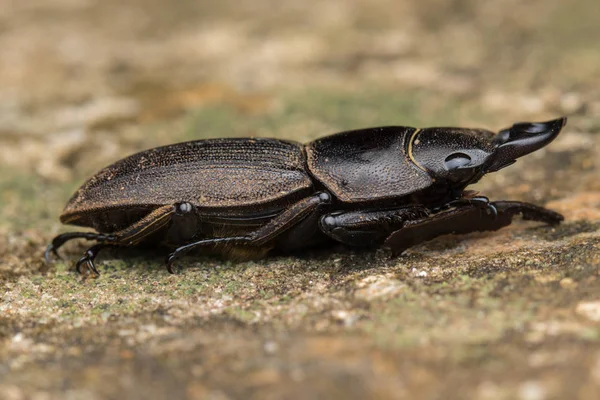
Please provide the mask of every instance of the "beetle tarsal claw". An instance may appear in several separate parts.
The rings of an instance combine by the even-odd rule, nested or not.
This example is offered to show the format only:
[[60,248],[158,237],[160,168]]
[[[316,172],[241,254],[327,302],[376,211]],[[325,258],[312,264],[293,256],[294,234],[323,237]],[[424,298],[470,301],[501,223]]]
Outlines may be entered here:
[[90,258],[88,254],[86,254],[78,261],[76,265],[76,269],[79,274],[83,273],[81,268],[83,264],[86,264],[88,271],[90,271],[97,276],[101,275],[100,274],[95,265],[92,258]]
[[178,258],[177,253],[173,252],[167,258],[166,263],[166,267],[167,271],[171,274],[175,274],[179,271],[174,268],[174,264],[177,258]]
[[53,244],[49,244],[51,245],[48,245],[44,253],[44,259],[47,264],[51,262],[50,256],[51,252],[57,259],[61,259],[60,255],[58,254],[57,249]]
[[491,213],[494,217],[495,220],[498,216],[498,211],[496,207],[496,206],[491,203],[488,203],[488,206],[487,211],[489,215]]
[[83,256],[79,259],[76,265],[76,269],[78,273],[82,274],[81,268],[83,264],[86,264],[88,270],[93,272],[97,276],[101,275],[100,274],[95,265],[94,260],[98,254],[100,250],[111,245],[104,243],[99,243],[87,249]]

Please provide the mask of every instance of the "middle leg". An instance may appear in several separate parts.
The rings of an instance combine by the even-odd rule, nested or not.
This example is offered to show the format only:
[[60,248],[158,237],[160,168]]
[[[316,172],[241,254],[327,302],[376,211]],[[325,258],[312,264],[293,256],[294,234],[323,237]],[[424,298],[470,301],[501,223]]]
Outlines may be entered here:
[[167,259],[167,270],[171,273],[175,273],[173,265],[176,260],[195,248],[228,245],[261,246],[272,242],[283,233],[293,228],[319,210],[323,205],[330,204],[331,200],[331,195],[326,192],[318,192],[293,204],[278,215],[274,217],[268,222],[254,230],[244,235],[220,237],[204,239],[197,241],[178,247],[171,253]]

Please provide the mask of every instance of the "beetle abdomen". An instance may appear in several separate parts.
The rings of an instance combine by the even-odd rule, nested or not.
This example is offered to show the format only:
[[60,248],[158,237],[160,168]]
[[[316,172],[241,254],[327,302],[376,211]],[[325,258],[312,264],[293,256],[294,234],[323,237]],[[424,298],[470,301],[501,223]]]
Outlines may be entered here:
[[404,196],[429,187],[432,183],[431,177],[411,161],[407,149],[407,144],[416,129],[408,127],[381,127],[345,132],[320,139],[306,145],[308,166],[311,173],[340,199],[345,202],[357,202],[378,200]]
[[271,139],[241,139],[215,139],[187,142],[153,149],[138,153],[121,160],[103,169],[84,184],[73,196],[66,206],[61,217],[62,222],[87,226],[88,215],[113,209],[144,208],[151,209],[161,205],[188,202],[203,208],[239,208],[272,202],[286,196],[295,198],[294,193],[301,195],[312,187],[312,182],[305,170],[302,146],[296,143]]

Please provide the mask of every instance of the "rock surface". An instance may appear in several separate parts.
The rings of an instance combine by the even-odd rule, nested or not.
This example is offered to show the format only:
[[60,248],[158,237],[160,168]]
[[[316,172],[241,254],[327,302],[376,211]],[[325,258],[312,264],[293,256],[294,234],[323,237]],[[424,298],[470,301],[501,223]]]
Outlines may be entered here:
[[[600,12],[595,0],[418,1],[284,2],[261,0],[250,2],[145,1],[34,0],[23,2],[0,0],[0,399],[186,398],[191,399],[268,398],[427,398],[535,399],[600,397],[600,54],[598,46]],[[105,252],[99,259],[100,278],[82,278],[72,270],[86,243],[71,243],[63,249],[64,260],[45,266],[40,255],[52,236],[69,229],[58,224],[58,215],[72,192],[97,169],[135,151],[177,141],[218,136],[276,136],[305,141],[340,130],[390,124],[479,126],[497,130],[519,120],[543,120],[565,114],[571,118],[563,134],[550,146],[521,160],[514,166],[487,177],[474,188],[494,199],[527,200],[553,208],[566,216],[565,224],[551,228],[520,222],[498,232],[441,238],[414,248],[395,260],[380,252],[356,252],[342,247],[295,257],[274,257],[258,262],[233,263],[211,258],[185,258],[180,275],[168,275],[162,264],[164,254],[129,251]]]

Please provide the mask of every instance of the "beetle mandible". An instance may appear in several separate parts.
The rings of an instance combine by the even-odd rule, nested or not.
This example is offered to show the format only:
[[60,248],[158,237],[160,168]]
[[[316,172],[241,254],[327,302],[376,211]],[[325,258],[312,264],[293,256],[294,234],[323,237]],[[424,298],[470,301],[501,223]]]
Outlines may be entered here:
[[75,192],[60,217],[62,223],[94,228],[95,232],[70,232],[56,236],[46,250],[46,260],[68,240],[80,238],[96,241],[76,264],[79,272],[84,264],[97,275],[94,258],[103,248],[162,244],[172,249],[165,266],[172,274],[175,260],[193,249],[203,249],[229,258],[246,259],[262,257],[272,250],[288,252],[330,242],[362,247],[386,246],[396,255],[409,247],[444,234],[496,230],[511,223],[513,216],[521,214],[524,219],[556,224],[563,220],[562,214],[531,204],[513,201],[491,201],[465,188],[485,175],[510,165],[518,158],[539,149],[554,140],[566,123],[566,117],[541,123],[518,123],[495,134],[487,130],[442,127],[421,129],[399,126],[391,126],[349,131],[321,138],[305,145],[290,141],[262,138],[214,139],[187,142],[146,150],[123,159],[101,170]]

